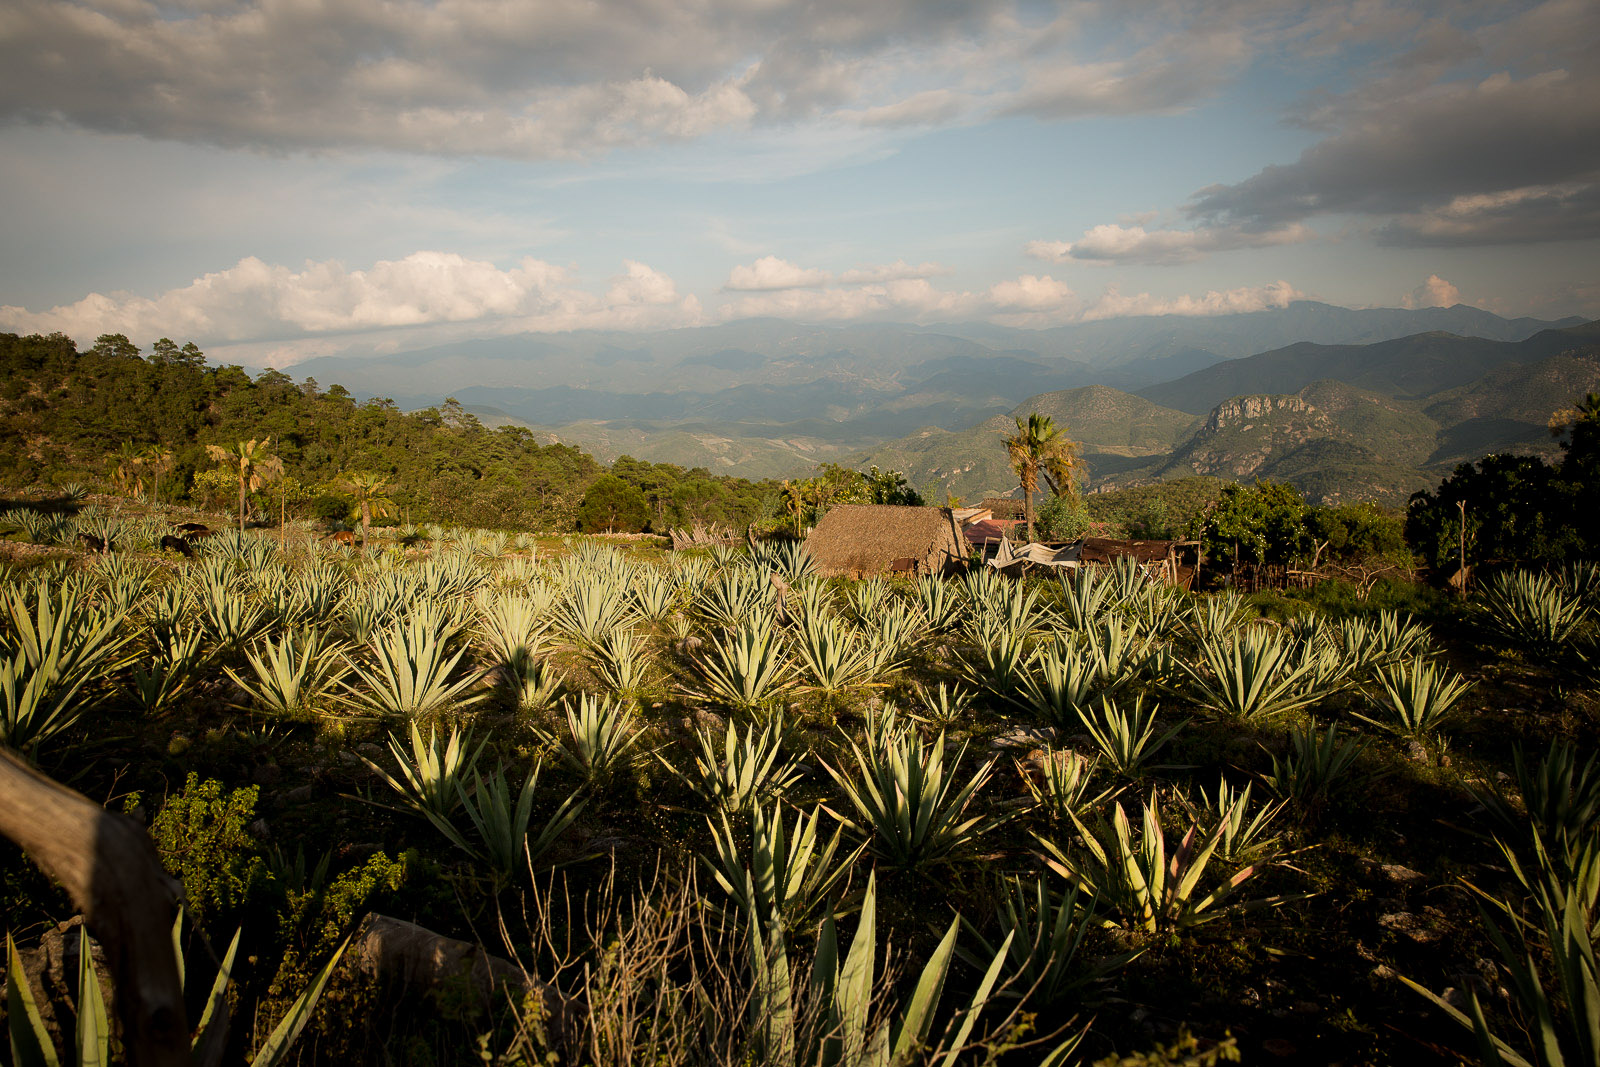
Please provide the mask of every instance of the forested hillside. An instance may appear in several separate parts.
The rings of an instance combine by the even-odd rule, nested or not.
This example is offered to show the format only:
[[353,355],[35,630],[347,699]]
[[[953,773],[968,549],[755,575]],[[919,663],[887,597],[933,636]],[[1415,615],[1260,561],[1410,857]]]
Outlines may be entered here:
[[164,501],[184,500],[205,491],[205,474],[216,467],[205,446],[271,438],[270,451],[283,460],[286,476],[269,494],[274,504],[285,494],[298,513],[331,518],[348,506],[338,491],[341,476],[357,472],[383,477],[399,518],[490,527],[551,530],[574,529],[586,497],[596,485],[625,512],[624,529],[697,522],[749,522],[759,516],[776,487],[696,470],[618,460],[618,479],[606,479],[597,460],[569,444],[542,444],[523,427],[487,428],[455,402],[407,413],[383,397],[358,403],[339,385],[322,386],[268,369],[253,379],[237,366],[208,367],[199,348],[158,341],[146,359],[126,338],[110,337],[81,353],[66,336],[0,336],[0,482],[18,486],[41,482],[106,482],[119,467],[152,493],[157,492],[154,466],[138,459],[167,449],[159,493]]

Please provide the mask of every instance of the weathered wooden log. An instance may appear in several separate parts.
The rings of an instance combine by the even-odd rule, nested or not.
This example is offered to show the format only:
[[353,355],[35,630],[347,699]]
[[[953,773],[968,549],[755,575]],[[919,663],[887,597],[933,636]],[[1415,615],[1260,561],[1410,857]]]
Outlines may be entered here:
[[187,1067],[191,1060],[190,1036],[170,933],[182,895],[181,884],[164,872],[154,845],[142,826],[130,818],[106,810],[28,766],[8,750],[0,749],[0,832],[15,842],[48,874],[66,887],[106,954],[116,995],[115,1002],[129,1063],[144,1067]]

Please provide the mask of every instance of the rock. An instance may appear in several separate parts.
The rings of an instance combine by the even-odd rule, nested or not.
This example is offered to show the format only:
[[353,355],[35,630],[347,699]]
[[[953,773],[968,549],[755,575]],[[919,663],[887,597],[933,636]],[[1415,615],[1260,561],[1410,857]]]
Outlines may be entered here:
[[1415,942],[1424,944],[1439,940],[1440,934],[1430,928],[1422,917],[1410,912],[1396,912],[1380,915],[1379,924],[1405,935]]
[[271,834],[269,824],[265,818],[258,818],[249,824],[247,828],[248,832],[259,841],[267,841],[271,839]]
[[1419,872],[1400,865],[1390,864],[1384,864],[1379,868],[1385,877],[1394,882],[1402,884],[1411,884],[1426,881],[1426,876]]
[[276,803],[281,807],[292,806],[306,803],[313,798],[315,789],[313,785],[308,784],[283,792],[276,797]]
[[1399,975],[1394,969],[1385,964],[1380,964],[1374,967],[1370,973],[1373,977],[1384,980],[1390,980],[1395,978]]
[[263,786],[271,786],[277,784],[282,778],[283,772],[281,767],[276,764],[264,764],[256,768],[252,774],[252,780],[255,784]]
[[363,765],[361,759],[356,753],[346,750],[341,750],[338,755],[339,762],[344,765],[354,767]]
[[356,746],[355,751],[360,754],[375,762],[381,760],[385,755],[385,749],[373,742],[364,742]]
[[989,747],[995,751],[1020,748],[1030,750],[1052,745],[1056,738],[1056,731],[1052,728],[1032,728],[1019,726],[1011,729],[992,740]]

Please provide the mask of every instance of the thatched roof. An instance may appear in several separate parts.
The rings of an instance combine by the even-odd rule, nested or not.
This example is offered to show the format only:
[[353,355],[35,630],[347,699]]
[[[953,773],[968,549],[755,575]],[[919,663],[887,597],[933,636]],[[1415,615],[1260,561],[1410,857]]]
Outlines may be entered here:
[[824,575],[854,574],[863,575],[882,572],[898,560],[913,560],[918,573],[936,573],[966,558],[966,543],[950,508],[882,505],[840,505],[826,512],[806,540],[806,548]]

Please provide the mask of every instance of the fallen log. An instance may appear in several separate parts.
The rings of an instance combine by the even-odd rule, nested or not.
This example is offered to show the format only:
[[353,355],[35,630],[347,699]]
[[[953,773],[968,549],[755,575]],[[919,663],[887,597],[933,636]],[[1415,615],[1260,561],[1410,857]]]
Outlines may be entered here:
[[144,1067],[186,1067],[191,1061],[190,1033],[170,934],[182,894],[181,884],[164,872],[155,848],[143,827],[129,817],[109,811],[33,769],[8,750],[0,749],[0,832],[15,842],[48,874],[65,887],[105,951],[115,992],[115,1005],[129,1062]]

